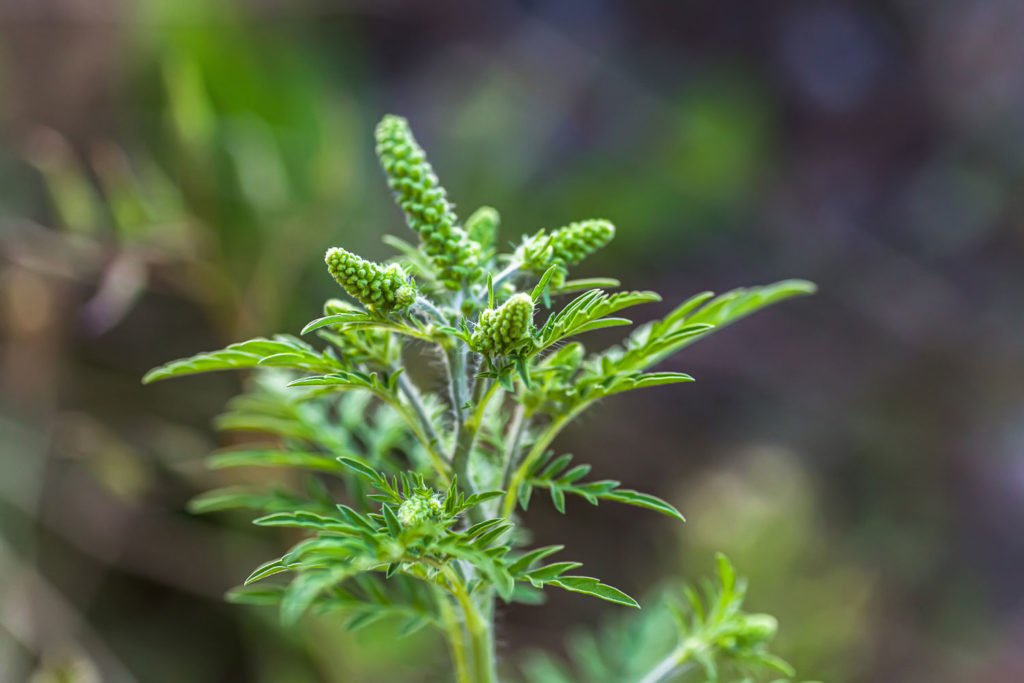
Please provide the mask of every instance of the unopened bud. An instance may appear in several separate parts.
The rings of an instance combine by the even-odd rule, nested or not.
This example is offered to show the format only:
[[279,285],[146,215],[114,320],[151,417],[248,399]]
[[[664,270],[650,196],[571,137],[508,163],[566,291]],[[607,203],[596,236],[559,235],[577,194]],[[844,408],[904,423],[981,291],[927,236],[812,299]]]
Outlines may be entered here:
[[427,492],[417,492],[402,502],[396,514],[399,523],[404,527],[408,528],[441,521],[443,517],[443,505],[433,493]]
[[328,249],[325,259],[329,272],[342,287],[354,298],[368,308],[384,313],[396,310],[404,310],[414,302],[416,294],[415,289],[402,267],[397,264],[385,266],[366,260],[341,248]]
[[496,309],[488,309],[482,312],[470,341],[470,346],[476,351],[489,355],[504,355],[511,351],[527,338],[532,325],[533,309],[533,301],[529,295],[521,293],[515,295]]

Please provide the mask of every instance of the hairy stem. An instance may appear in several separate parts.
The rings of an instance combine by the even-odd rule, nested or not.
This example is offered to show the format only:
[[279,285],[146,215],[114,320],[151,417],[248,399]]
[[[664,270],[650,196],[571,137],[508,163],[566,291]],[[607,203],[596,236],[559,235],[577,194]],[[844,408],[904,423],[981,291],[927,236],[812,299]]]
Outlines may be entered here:
[[504,455],[504,465],[501,483],[501,488],[507,491],[513,470],[519,459],[523,437],[529,422],[525,414],[525,405],[518,403],[515,410],[506,440],[506,451]]
[[456,421],[457,429],[461,429],[465,416],[465,406],[469,399],[469,393],[467,373],[467,358],[468,354],[466,346],[462,343],[457,342],[445,348],[445,356],[453,411]]
[[493,630],[489,619],[485,619],[461,580],[451,569],[445,571],[452,591],[463,613],[467,632],[469,636],[471,669],[473,683],[493,683],[497,680],[495,662],[492,652],[493,648]]
[[410,429],[427,451],[434,467],[440,476],[443,483],[447,485],[450,481],[450,468],[436,446],[436,440],[428,436],[424,426],[414,413],[410,412],[408,407],[388,392],[374,391],[373,393],[395,409],[408,425]]
[[431,313],[435,318],[435,319],[443,325],[448,325],[449,321],[441,311],[428,299],[425,297],[421,296],[416,299],[416,305]]
[[[469,460],[474,447],[485,408],[498,386],[498,382],[489,382],[485,379],[477,376],[474,382],[472,393],[472,400],[474,409],[470,416],[461,423],[457,437],[452,459],[453,469],[458,476],[460,483],[466,492],[471,494],[476,492],[476,487],[469,474]],[[478,508],[472,508],[469,512],[470,518],[473,523],[483,521],[482,510]]]
[[466,647],[466,640],[462,626],[459,622],[448,596],[435,587],[437,602],[445,632],[446,639],[448,643],[457,683],[471,683],[468,653]]
[[553,419],[539,436],[528,453],[515,468],[513,473],[509,480],[502,506],[502,516],[506,518],[510,517],[515,509],[519,489],[523,484],[527,473],[534,462],[541,457],[549,445],[565,426],[576,417],[581,408],[577,408],[565,415]]
[[[419,420],[427,437],[435,444],[440,444],[440,438],[431,419],[427,415],[420,393],[404,371],[398,377],[398,386],[401,393],[405,395],[409,402],[415,414]],[[398,369],[393,367],[392,372]]]
[[[478,377],[474,381],[471,400],[474,407],[472,412],[463,422],[458,433],[452,460],[453,467],[460,477],[468,476],[468,465],[469,457],[473,450],[486,407],[499,386],[498,382],[490,382],[484,378]],[[472,489],[472,483],[467,481]]]
[[661,683],[684,672],[693,666],[692,658],[696,651],[700,648],[700,644],[688,639],[681,644],[655,666],[641,679],[640,683]]
[[513,277],[517,274],[522,263],[517,260],[513,260],[506,268],[493,278],[492,285],[495,289],[496,288],[505,281]]

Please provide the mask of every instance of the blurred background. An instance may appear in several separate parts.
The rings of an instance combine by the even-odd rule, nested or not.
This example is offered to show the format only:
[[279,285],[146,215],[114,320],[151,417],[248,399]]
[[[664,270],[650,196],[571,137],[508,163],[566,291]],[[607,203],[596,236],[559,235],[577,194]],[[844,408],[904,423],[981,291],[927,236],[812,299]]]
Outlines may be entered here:
[[[222,440],[210,423],[244,378],[216,373],[143,388],[143,371],[161,362],[252,336],[298,330],[336,290],[320,263],[324,248],[339,244],[378,259],[389,254],[379,237],[406,232],[373,157],[372,126],[385,111],[407,116],[453,198],[465,212],[486,202],[503,213],[502,241],[585,217],[608,217],[620,227],[616,242],[580,269],[580,276],[617,275],[628,288],[661,290],[667,302],[642,311],[652,318],[692,293],[803,276],[820,284],[819,295],[782,304],[689,349],[665,368],[690,372],[699,382],[608,400],[562,438],[559,447],[593,463],[595,474],[666,497],[690,519],[685,526],[642,510],[572,501],[567,518],[538,502],[527,516],[540,542],[562,542],[597,575],[635,595],[709,571],[714,551],[724,550],[751,580],[750,608],[779,615],[778,649],[804,677],[832,681],[1024,681],[1024,273],[1024,5],[1019,0],[519,1],[405,3],[398,0],[2,0],[0,15],[0,680],[177,682],[442,681],[447,664],[443,646],[429,634],[396,641],[388,623],[351,635],[332,619],[309,619],[293,633],[278,629],[275,610],[225,605],[221,596],[259,562],[280,552],[286,540],[232,516],[193,517],[183,510],[187,499],[224,479],[203,469],[202,457]],[[502,609],[500,655],[511,671],[532,650],[563,653],[566,635],[623,611],[579,596],[554,595],[546,606]]]

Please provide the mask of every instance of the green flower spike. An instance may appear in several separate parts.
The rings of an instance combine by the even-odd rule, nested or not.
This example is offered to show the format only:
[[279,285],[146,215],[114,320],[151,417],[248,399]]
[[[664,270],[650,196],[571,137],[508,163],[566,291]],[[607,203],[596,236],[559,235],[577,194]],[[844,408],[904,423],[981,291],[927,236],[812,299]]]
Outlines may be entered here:
[[366,260],[344,249],[335,247],[328,250],[325,259],[330,274],[351,296],[368,308],[383,313],[406,309],[414,302],[416,295],[415,287],[399,264],[392,264],[386,267]]
[[465,228],[470,238],[482,247],[487,248],[494,245],[497,232],[500,222],[500,215],[496,209],[488,206],[483,206],[474,212],[465,222]]
[[569,265],[577,264],[592,253],[605,246],[612,240],[615,234],[615,227],[611,222],[601,219],[590,219],[572,223],[553,232],[546,238],[541,234],[529,239],[523,250],[524,266],[530,270],[542,272],[552,265],[557,265],[560,269],[556,272],[555,285],[565,280]]
[[376,127],[376,151],[396,200],[406,215],[407,225],[421,236],[424,251],[438,271],[440,278],[449,289],[458,289],[463,283],[478,280],[482,273],[480,266],[480,248],[457,223],[457,218],[447,197],[423,150],[416,141],[405,118],[387,114]]
[[435,523],[441,521],[444,515],[444,509],[440,500],[431,491],[418,491],[402,502],[397,511],[396,516],[400,524],[406,528],[416,527],[428,523]]
[[506,355],[527,338],[532,325],[533,311],[533,300],[528,294],[520,293],[512,297],[498,308],[484,310],[481,314],[477,325],[471,337],[470,345],[475,351],[488,355]]

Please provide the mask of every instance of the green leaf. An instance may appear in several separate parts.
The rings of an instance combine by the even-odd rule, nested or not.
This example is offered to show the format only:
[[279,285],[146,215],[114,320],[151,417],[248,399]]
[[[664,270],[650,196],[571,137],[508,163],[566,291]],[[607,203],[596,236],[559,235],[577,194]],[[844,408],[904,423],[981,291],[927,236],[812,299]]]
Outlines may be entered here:
[[632,320],[620,317],[610,317],[596,320],[574,327],[571,334],[580,334],[591,331],[608,327],[612,327],[628,325],[632,325]]
[[396,516],[392,506],[384,504],[381,509],[384,519],[389,532],[392,536],[396,537],[400,535],[402,529],[401,525]]
[[305,528],[317,530],[326,530],[352,534],[355,530],[352,526],[334,518],[312,512],[302,511],[277,512],[254,519],[253,524],[259,526]]
[[431,625],[432,620],[422,615],[416,615],[410,617],[403,621],[399,627],[398,632],[398,637],[406,637],[412,635],[427,626]]
[[535,549],[524,554],[517,558],[508,568],[511,574],[515,575],[526,570],[533,564],[543,558],[556,553],[564,549],[564,545],[552,545]]
[[286,571],[288,571],[288,567],[281,563],[280,558],[266,562],[258,567],[244,580],[243,585],[244,586],[272,575]]
[[716,553],[716,560],[719,572],[719,578],[723,588],[726,593],[731,592],[736,584],[736,578],[734,569],[731,563],[725,555],[721,553]]
[[551,265],[544,273],[531,293],[531,298],[535,303],[539,300],[552,277],[559,269],[559,265]]
[[550,487],[550,495],[554,506],[559,513],[565,514],[565,500],[564,489],[557,487]]
[[601,583],[597,578],[578,576],[563,576],[547,583],[569,591],[591,595],[607,601],[640,609],[640,605],[632,598],[623,592],[611,586]]
[[662,499],[652,495],[629,489],[617,489],[600,495],[599,498],[618,502],[653,510],[685,522],[684,516],[673,506]]
[[599,500],[608,500],[646,508],[665,514],[685,522],[684,518],[675,507],[655,496],[628,489],[620,489],[618,480],[603,480],[579,483],[580,479],[590,472],[590,465],[577,465],[570,468],[572,457],[569,453],[556,457],[550,452],[533,463],[527,473],[527,481],[520,487],[520,501],[522,505],[523,491],[527,492],[525,501],[529,500],[529,491],[536,487],[549,489],[553,504],[558,511],[565,514],[565,494],[579,495],[592,504],[597,505]]
[[503,523],[494,526],[483,532],[478,537],[474,539],[474,545],[481,547],[487,547],[493,541],[503,535],[515,526],[509,523]]
[[207,466],[213,469],[222,469],[236,467],[296,467],[334,473],[344,470],[335,457],[320,453],[263,448],[237,448],[214,453],[207,460]]
[[344,576],[344,572],[316,570],[305,573],[299,574],[285,590],[280,607],[282,622],[288,626],[294,626],[320,593],[328,587],[338,582]]
[[248,509],[265,511],[286,510],[293,510],[307,505],[309,501],[304,501],[296,496],[282,492],[258,492],[250,489],[238,487],[229,487],[211,491],[200,495],[190,501],[188,505],[189,512],[196,514],[202,514],[219,511],[238,509]]
[[380,490],[390,492],[392,489],[383,475],[378,472],[367,464],[353,458],[344,456],[337,459],[340,463],[351,470],[364,479],[369,483]]
[[316,351],[303,341],[286,335],[280,335],[272,339],[258,338],[230,345],[222,350],[201,353],[187,358],[179,359],[150,370],[142,379],[144,384],[172,377],[214,371],[257,367],[265,358],[279,358],[273,364],[323,372],[343,369],[343,365],[334,358]]
[[376,608],[376,606],[371,606],[364,610],[358,612],[345,622],[345,629],[349,631],[356,631],[378,621],[387,616],[387,611]]
[[364,312],[354,311],[343,312],[325,316],[314,320],[310,322],[301,330],[300,334],[305,335],[320,328],[332,325],[342,325],[346,323],[374,321],[373,317]]
[[562,285],[550,289],[551,293],[555,295],[567,294],[594,288],[613,289],[620,287],[622,283],[618,280],[613,278],[589,278],[585,279],[566,280]]
[[541,582],[548,582],[558,577],[565,572],[582,566],[582,563],[576,562],[559,562],[551,564],[526,572],[525,576],[532,581]]
[[284,586],[266,585],[261,586],[242,586],[231,589],[225,596],[226,600],[233,603],[261,606],[276,605],[281,601],[284,591]]
[[472,526],[463,532],[463,536],[468,539],[471,539],[480,534],[499,525],[501,525],[505,523],[502,518],[492,518],[478,523]]
[[458,507],[457,511],[460,512],[474,506],[504,495],[504,491],[498,490],[492,490],[473,494],[466,498],[464,502]]
[[643,370],[663,360],[710,333],[770,305],[791,297],[813,293],[816,289],[815,284],[802,280],[786,280],[774,284],[733,290],[717,297],[709,292],[703,292],[687,300],[663,318],[637,328],[621,347],[614,347],[601,354],[590,363],[598,366],[604,359],[611,362],[605,371]]

